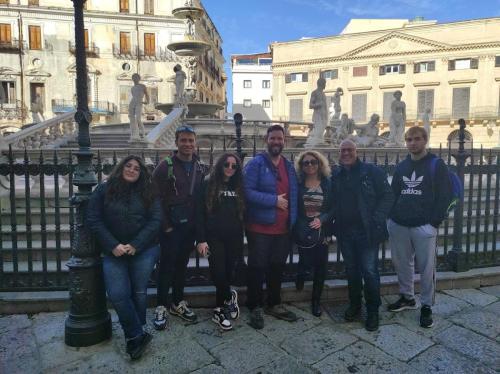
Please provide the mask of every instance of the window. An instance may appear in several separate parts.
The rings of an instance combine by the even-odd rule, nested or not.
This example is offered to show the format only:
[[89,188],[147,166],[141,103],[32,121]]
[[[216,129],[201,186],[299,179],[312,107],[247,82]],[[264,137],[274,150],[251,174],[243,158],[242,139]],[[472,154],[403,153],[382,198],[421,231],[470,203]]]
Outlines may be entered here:
[[285,81],[286,83],[297,82],[308,82],[308,73],[290,73],[292,74],[287,74],[285,77]]
[[129,1],[127,0],[119,0],[119,4],[120,10],[119,8],[120,13],[129,13]]
[[263,80],[262,83],[262,88],[271,88],[271,81],[269,80]]
[[500,67],[500,56],[496,56],[495,59],[495,67]]
[[29,48],[33,50],[39,50],[42,48],[41,41],[41,30],[40,26],[35,26],[31,25],[28,27],[29,31]]
[[8,5],[9,4],[9,0],[0,0],[0,5]]
[[39,4],[39,0],[29,0],[28,3],[29,6],[38,6]]
[[131,91],[130,93],[131,87],[132,86],[125,85],[121,85],[120,87],[119,85],[120,91],[120,112],[123,113],[127,113],[128,111],[128,106],[130,101]]
[[352,97],[352,118],[355,122],[366,121],[367,107],[367,95],[368,94],[365,93],[361,94],[353,94]]
[[270,100],[262,100],[262,107],[265,108],[269,108],[271,107],[271,103]]
[[130,40],[131,40],[129,32],[120,32],[120,54],[130,54],[131,52],[131,44]]
[[250,99],[245,99],[243,102],[243,106],[248,108],[252,106],[252,103]]
[[144,14],[151,15],[155,14],[154,13],[154,0],[144,0]]
[[433,88],[428,90],[418,90],[417,114],[418,118],[418,119],[422,119],[427,109],[430,109],[430,116],[432,117],[434,106],[434,92]]
[[252,87],[252,83],[251,80],[244,80],[243,83],[243,87],[246,88],[250,88]]
[[459,70],[474,69],[478,69],[478,59],[476,58],[466,58],[468,59],[463,59],[449,60],[448,63],[448,70]]
[[158,87],[150,87],[148,86],[147,85],[146,90],[149,96],[150,100],[149,102],[150,106],[154,107],[158,102]]
[[465,59],[461,60],[455,60],[455,70],[461,70],[470,69],[470,65],[471,61],[470,59]]
[[362,66],[358,67],[353,67],[353,77],[356,77],[367,76],[367,72],[368,70],[367,66]]
[[257,60],[255,59],[237,59],[236,62],[237,65],[250,65],[257,64]]
[[389,121],[391,113],[391,104],[395,99],[393,95],[395,93],[391,91],[392,92],[384,92],[383,99],[383,120],[385,121]]
[[88,29],[84,29],[84,48],[87,50],[89,47],[89,40]]
[[272,58],[262,58],[257,61],[259,61],[259,65],[271,65],[272,63]]
[[453,88],[452,109],[452,118],[457,119],[462,118],[467,119],[469,115],[470,97],[470,87],[463,87],[459,88]]
[[147,56],[155,56],[156,54],[155,39],[155,34],[153,33],[144,33],[144,55]]
[[290,121],[303,121],[303,99],[290,99],[289,104],[289,117]]
[[334,70],[329,70],[321,72],[321,77],[322,77],[327,80],[339,79],[338,78],[338,69],[332,69]]
[[435,61],[426,61],[424,62],[419,62],[414,64],[414,73],[419,73],[435,71]]
[[379,75],[392,74],[404,74],[407,67],[403,64],[391,64],[389,65],[384,65],[379,67]]
[[16,101],[15,81],[0,81],[1,88],[0,91],[0,102],[8,103],[13,105]]
[[0,24],[0,44],[10,44],[12,40],[11,35],[11,25],[9,24]]

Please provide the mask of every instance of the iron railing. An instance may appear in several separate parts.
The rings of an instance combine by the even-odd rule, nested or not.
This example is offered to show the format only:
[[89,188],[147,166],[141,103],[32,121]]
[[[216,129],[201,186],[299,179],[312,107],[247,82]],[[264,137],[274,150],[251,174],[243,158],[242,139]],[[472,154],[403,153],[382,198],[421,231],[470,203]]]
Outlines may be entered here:
[[[96,43],[93,43],[86,46],[85,47],[85,52],[88,58],[89,57],[99,57],[100,53],[100,49],[94,44]],[[69,41],[68,44],[68,49],[71,54],[75,54],[76,50],[76,47],[74,42]]]
[[[66,290],[68,285],[66,263],[70,256],[70,244],[75,235],[75,210],[67,201],[73,194],[73,173],[75,169],[75,157],[71,150],[36,152],[10,150],[4,156],[0,166],[0,291],[27,290]],[[498,236],[500,189],[500,151],[481,149],[469,150],[470,156],[463,168],[465,187],[464,206],[460,230],[463,236],[462,250],[468,267],[481,267],[499,265],[498,249],[500,245]],[[459,221],[452,214],[439,229],[438,244],[438,270],[450,270],[446,257],[453,248],[452,236],[455,224]],[[360,158],[377,164],[385,170],[390,179],[396,165],[406,153],[402,148],[399,152],[389,153],[384,150],[360,150]],[[130,151],[97,152],[93,165],[99,181],[105,179],[117,162]],[[188,285],[203,285],[209,283],[208,264],[194,252],[188,270]],[[335,242],[330,246],[328,278],[344,277],[344,269],[340,252]],[[151,150],[143,149],[136,152],[145,159],[152,170],[170,150]],[[385,242],[379,249],[381,274],[393,274],[388,246]],[[211,149],[199,149],[202,159],[211,166],[224,149]],[[294,280],[297,260],[296,252],[292,247],[284,279]],[[457,168],[452,148],[441,148],[434,151],[448,163],[453,170]],[[334,149],[324,153],[333,165],[337,162],[338,151]],[[293,149],[284,151],[285,156],[293,160],[301,149]],[[254,155],[257,151],[255,147],[242,150],[249,155]]]
[[[116,105],[107,101],[90,101],[89,104],[89,110],[93,113],[110,115],[115,113],[117,109]],[[55,113],[64,113],[74,111],[76,110],[76,102],[72,100],[52,99],[52,111]]]

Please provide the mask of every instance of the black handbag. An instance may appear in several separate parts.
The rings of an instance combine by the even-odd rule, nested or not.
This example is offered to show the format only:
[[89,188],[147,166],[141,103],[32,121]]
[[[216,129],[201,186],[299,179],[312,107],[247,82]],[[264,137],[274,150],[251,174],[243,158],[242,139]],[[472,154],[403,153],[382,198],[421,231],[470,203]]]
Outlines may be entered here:
[[318,244],[323,242],[324,238],[321,227],[318,229],[314,229],[309,226],[310,222],[315,218],[299,218],[295,224],[294,231],[294,238],[296,243],[299,247],[306,248],[312,248]]

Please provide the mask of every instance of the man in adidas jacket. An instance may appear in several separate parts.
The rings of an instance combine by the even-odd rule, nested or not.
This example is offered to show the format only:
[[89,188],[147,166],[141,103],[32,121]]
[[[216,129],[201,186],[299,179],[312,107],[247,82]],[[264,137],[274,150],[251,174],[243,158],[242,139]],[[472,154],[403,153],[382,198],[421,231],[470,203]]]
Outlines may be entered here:
[[392,260],[397,273],[400,293],[400,299],[388,306],[389,311],[397,312],[407,309],[416,309],[417,305],[414,298],[414,268],[415,258],[420,276],[421,304],[420,325],[429,329],[433,324],[431,307],[434,303],[436,256],[436,244],[438,228],[447,215],[447,209],[451,196],[451,187],[447,167],[441,159],[437,161],[434,173],[431,172],[431,159],[437,157],[427,151],[428,135],[422,127],[412,127],[405,133],[405,139],[409,154],[406,159],[397,165],[392,182],[392,187],[395,198],[395,203],[389,216],[388,225],[389,238],[392,255]]

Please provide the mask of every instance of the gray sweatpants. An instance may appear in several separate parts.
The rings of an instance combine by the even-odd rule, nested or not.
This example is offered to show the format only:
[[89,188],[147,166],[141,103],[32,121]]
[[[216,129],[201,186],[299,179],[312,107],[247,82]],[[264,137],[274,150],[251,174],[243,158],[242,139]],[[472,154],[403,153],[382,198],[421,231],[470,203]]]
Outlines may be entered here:
[[416,227],[410,227],[402,226],[389,219],[387,223],[392,259],[398,278],[400,294],[408,298],[414,298],[414,263],[416,258],[416,263],[420,276],[421,304],[430,306],[434,305],[435,287],[436,255],[437,229],[429,224]]

